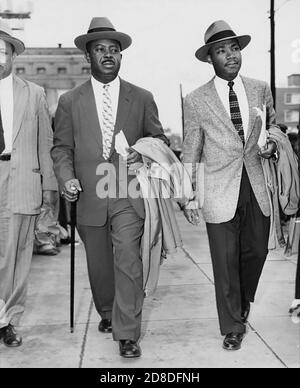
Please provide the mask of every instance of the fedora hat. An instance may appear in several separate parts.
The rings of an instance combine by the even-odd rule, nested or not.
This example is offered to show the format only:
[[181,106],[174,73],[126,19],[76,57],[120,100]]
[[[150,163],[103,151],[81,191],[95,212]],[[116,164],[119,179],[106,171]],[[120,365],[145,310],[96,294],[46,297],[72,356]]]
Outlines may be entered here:
[[224,21],[220,20],[215,22],[209,26],[206,32],[204,37],[205,45],[201,47],[197,50],[195,54],[196,58],[203,62],[207,62],[207,58],[209,51],[213,44],[222,41],[230,39],[237,39],[241,50],[245,48],[249,43],[252,38],[248,35],[241,35],[239,36],[235,34],[229,24]]
[[8,24],[1,19],[0,20],[0,39],[9,43],[14,47],[14,50],[18,56],[20,54],[25,50],[25,46],[24,43],[20,40],[12,36],[12,31]]
[[114,27],[108,18],[104,17],[94,17],[91,22],[88,30],[87,34],[81,35],[77,37],[74,41],[76,47],[83,51],[86,51],[86,44],[91,41],[99,39],[110,39],[115,40],[119,42],[121,47],[121,51],[122,51],[129,47],[132,41],[131,37],[126,34],[116,31]]

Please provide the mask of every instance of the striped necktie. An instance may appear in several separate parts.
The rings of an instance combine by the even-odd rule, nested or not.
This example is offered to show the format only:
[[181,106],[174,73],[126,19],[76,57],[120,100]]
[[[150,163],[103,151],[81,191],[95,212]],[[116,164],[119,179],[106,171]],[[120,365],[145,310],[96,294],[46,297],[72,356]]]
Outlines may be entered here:
[[106,161],[109,157],[112,140],[114,129],[114,124],[112,108],[112,103],[110,94],[109,89],[110,84],[107,84],[103,86],[103,101],[102,108],[103,130],[103,156]]
[[0,111],[0,154],[4,151],[5,147],[4,133],[3,129],[1,113],[1,109]]
[[229,91],[229,102],[231,118],[232,122],[242,141],[243,145],[245,144],[245,139],[243,127],[243,124],[240,110],[237,96],[233,89],[234,82],[230,81],[229,83],[228,81]]

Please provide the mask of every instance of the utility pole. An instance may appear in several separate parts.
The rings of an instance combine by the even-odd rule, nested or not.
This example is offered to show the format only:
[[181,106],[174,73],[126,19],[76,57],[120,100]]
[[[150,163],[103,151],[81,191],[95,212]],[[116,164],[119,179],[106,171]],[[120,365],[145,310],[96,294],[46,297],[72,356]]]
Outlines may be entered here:
[[271,37],[270,58],[271,67],[270,71],[271,71],[270,75],[271,77],[270,84],[274,102],[274,107],[276,107],[276,91],[275,70],[275,0],[271,0],[270,9],[270,17]]
[[182,88],[182,84],[180,84],[180,96],[181,104],[182,120],[182,143],[184,140],[184,112],[183,99],[184,101],[183,97]]

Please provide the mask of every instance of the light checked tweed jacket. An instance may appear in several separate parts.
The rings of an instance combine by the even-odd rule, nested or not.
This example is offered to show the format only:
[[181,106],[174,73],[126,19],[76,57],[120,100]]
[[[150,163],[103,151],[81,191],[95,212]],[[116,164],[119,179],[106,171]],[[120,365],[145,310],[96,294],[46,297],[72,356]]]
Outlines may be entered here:
[[[254,194],[262,211],[265,216],[270,216],[270,205],[266,189],[261,160],[257,153],[259,149],[257,143],[261,128],[261,120],[257,115],[255,107],[262,109],[265,103],[267,110],[267,128],[275,124],[275,113],[270,88],[265,82],[248,78],[242,77],[245,88],[249,106],[249,123],[245,146],[243,149],[242,142],[230,118],[217,93],[213,79],[188,95],[185,99],[184,107],[185,127],[185,136],[183,148],[183,163],[204,163],[202,182],[205,187],[201,187],[204,197],[200,199],[203,204],[202,210],[205,221],[209,223],[220,223],[230,221],[234,216],[236,211],[240,188],[243,164],[245,165]],[[195,185],[195,175],[192,181]]]

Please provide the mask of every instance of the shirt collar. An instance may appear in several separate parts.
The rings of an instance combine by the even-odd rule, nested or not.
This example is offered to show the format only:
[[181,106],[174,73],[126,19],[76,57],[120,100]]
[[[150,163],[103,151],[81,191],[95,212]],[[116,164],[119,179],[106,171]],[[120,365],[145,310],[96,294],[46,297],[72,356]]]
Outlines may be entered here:
[[0,80],[1,85],[3,86],[7,86],[7,87],[11,85],[12,85],[13,81],[13,77],[11,72],[6,78]]
[[[92,76],[91,75],[91,80],[93,87],[99,88],[103,89],[103,88],[105,84],[97,80]],[[107,84],[110,85],[111,88],[115,88],[119,87],[120,83],[120,79],[121,78],[117,77],[112,81]]]
[[[227,87],[228,89],[228,81],[221,78],[216,75],[215,76],[214,81],[216,86],[224,88]],[[242,82],[241,77],[242,76],[238,75],[237,76],[233,81],[236,86],[241,84]]]

